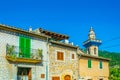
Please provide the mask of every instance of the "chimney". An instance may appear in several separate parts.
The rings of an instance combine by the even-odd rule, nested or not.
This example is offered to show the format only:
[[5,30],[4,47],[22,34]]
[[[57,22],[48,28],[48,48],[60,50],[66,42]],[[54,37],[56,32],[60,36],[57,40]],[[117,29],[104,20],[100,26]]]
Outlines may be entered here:
[[32,32],[32,27],[30,25],[29,30],[29,32]]
[[72,41],[70,44],[73,45],[74,45]]
[[67,39],[65,39],[65,43],[68,44],[69,42],[69,40]]

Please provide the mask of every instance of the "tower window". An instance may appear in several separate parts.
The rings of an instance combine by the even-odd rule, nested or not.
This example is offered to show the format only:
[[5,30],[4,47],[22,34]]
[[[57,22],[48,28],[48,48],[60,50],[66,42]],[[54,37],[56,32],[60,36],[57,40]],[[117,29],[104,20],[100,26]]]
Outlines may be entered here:
[[94,50],[94,54],[96,54],[97,49],[95,47]]
[[90,54],[90,49],[88,47],[87,52],[88,50],[88,54]]

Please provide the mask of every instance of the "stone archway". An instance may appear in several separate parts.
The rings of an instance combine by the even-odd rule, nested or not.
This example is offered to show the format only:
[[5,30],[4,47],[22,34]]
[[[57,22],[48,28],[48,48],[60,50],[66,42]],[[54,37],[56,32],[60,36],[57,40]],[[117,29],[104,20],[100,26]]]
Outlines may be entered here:
[[65,75],[64,80],[71,80],[71,76],[69,75]]

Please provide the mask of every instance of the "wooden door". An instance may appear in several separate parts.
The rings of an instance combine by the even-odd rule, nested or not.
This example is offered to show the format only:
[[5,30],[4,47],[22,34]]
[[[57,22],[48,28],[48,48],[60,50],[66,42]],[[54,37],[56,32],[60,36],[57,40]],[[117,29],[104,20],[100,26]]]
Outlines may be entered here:
[[31,69],[29,69],[28,74],[28,80],[32,80],[31,77]]
[[64,80],[71,80],[71,79],[70,75],[66,75],[64,78]]

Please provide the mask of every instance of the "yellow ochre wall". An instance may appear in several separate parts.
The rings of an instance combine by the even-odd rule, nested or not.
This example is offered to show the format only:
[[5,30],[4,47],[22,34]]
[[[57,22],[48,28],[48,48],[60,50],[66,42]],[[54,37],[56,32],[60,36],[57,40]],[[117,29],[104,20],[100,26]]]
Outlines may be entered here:
[[[105,60],[95,59],[95,58],[81,57],[79,61],[79,74],[82,79],[85,80],[89,79],[94,80],[98,80],[102,78],[104,80],[108,80],[109,74],[109,62]],[[88,67],[88,59],[91,59],[91,66],[93,67],[89,68]],[[103,68],[101,70],[99,67],[99,62],[102,61]]]

